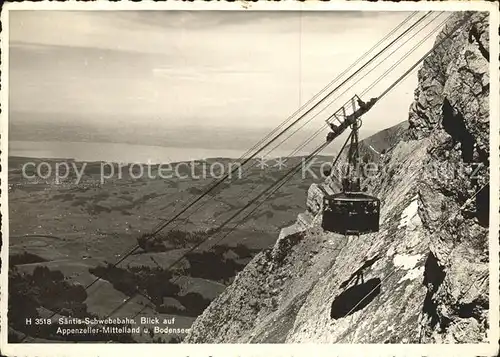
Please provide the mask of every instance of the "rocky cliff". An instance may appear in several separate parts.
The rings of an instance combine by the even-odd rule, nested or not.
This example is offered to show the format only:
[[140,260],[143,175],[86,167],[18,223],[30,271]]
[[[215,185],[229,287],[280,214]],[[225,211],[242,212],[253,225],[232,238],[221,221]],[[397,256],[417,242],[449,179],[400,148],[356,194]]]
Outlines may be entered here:
[[[388,152],[378,158],[378,174],[367,178],[364,183],[368,191],[381,199],[380,232],[351,238],[324,231],[321,227],[321,214],[324,191],[331,193],[334,179],[328,179],[321,185],[312,185],[308,191],[307,212],[300,214],[295,225],[283,229],[275,245],[258,254],[196,321],[184,343],[260,343],[298,342],[361,343],[395,343],[476,342],[485,341],[488,328],[488,309],[489,119],[488,99],[489,95],[489,55],[488,26],[483,14],[474,14],[470,21],[424,62],[418,74],[419,82],[414,101],[410,108],[408,133]],[[458,15],[445,27],[444,32],[461,19]]]

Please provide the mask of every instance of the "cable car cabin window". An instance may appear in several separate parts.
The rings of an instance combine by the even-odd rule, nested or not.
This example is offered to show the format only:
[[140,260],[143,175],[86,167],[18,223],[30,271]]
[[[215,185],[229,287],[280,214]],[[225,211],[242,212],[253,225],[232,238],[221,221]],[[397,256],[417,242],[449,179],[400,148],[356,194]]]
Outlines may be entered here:
[[380,203],[379,199],[375,197],[360,193],[341,193],[325,197],[323,217],[322,218],[322,226],[325,230],[341,234],[353,235],[370,233],[379,231],[379,225]]

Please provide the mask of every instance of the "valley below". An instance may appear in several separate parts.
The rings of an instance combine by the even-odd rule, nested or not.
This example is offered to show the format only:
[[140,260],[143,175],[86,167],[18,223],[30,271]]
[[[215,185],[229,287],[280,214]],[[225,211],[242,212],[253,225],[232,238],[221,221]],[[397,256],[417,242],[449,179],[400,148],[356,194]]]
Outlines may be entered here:
[[[195,206],[163,229],[154,240],[149,240],[148,233],[166,221],[207,190],[217,179],[183,166],[179,176],[163,179],[158,175],[159,165],[152,165],[150,177],[136,175],[130,165],[121,166],[121,173],[102,180],[102,162],[80,162],[72,160],[11,157],[9,161],[9,213],[10,232],[9,263],[10,269],[9,330],[12,341],[22,340],[27,333],[27,341],[72,340],[54,333],[54,327],[39,332],[23,322],[28,317],[51,317],[55,322],[59,316],[98,318],[113,317],[136,318],[156,316],[176,322],[170,327],[188,329],[194,320],[259,251],[274,243],[281,227],[291,224],[304,208],[307,188],[315,179],[298,175],[248,217],[245,211],[232,222],[221,229],[216,230],[224,221],[284,174],[289,168],[301,161],[300,157],[290,158],[285,167],[275,166],[275,159],[269,160],[264,168],[256,159],[244,167],[241,174],[215,188]],[[147,341],[178,342],[184,335],[175,333],[162,336],[117,336],[120,341],[142,342]],[[65,178],[36,174],[42,162],[53,168],[65,162],[72,169]],[[237,160],[225,159],[209,159],[198,163],[196,170],[217,162],[228,167]],[[121,263],[114,264],[141,242],[146,242]],[[325,156],[311,169],[320,176],[319,165],[332,159]],[[80,336],[83,340],[100,338]]]

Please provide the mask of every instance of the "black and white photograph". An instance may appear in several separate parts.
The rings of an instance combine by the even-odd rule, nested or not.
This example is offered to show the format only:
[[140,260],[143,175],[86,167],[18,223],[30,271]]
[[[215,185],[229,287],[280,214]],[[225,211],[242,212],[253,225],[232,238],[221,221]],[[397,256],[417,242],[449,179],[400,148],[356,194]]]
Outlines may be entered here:
[[498,349],[499,223],[498,4],[484,2],[389,4],[263,4],[248,2],[191,4],[103,3],[34,3],[5,4],[2,10],[1,132],[2,293],[1,326],[2,353],[9,355],[62,355],[79,349],[121,346],[124,355],[141,344],[177,352],[198,346],[197,355],[222,357],[205,346],[244,344],[256,354],[258,346],[285,346],[280,354],[340,353],[332,344],[367,352],[365,344],[378,345],[383,354],[397,347],[453,348],[453,355],[494,355]]

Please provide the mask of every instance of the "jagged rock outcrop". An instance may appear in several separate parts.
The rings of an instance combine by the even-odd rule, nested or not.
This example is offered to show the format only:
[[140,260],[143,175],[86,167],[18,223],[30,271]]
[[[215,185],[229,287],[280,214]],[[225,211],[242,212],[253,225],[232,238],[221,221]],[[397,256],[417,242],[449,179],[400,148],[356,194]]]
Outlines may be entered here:
[[[410,107],[408,136],[395,145],[390,152],[379,158],[379,174],[364,181],[370,192],[381,198],[381,224],[379,233],[349,238],[321,230],[321,208],[324,192],[332,189],[332,180],[311,187],[308,192],[307,211],[300,215],[294,225],[283,229],[276,244],[256,256],[225,291],[196,320],[184,343],[299,342],[362,343],[396,343],[475,342],[485,341],[488,328],[488,223],[489,90],[487,21],[478,13],[422,65],[414,102]],[[451,20],[444,32],[460,20],[461,14]]]
[[[439,47],[425,59],[423,65],[418,73],[418,86],[415,91],[415,99],[410,108],[409,120],[410,126],[410,136],[415,139],[419,139],[428,136],[435,126],[442,122],[443,108],[442,110],[443,100],[455,89],[459,90],[453,97],[460,100],[456,101],[462,109],[472,102],[483,88],[488,92],[489,75],[488,71],[489,49],[489,36],[487,22],[483,19],[486,14],[477,12],[466,25],[457,31],[447,40],[445,45]],[[471,127],[475,126],[477,119],[471,118],[479,107],[482,111],[481,118],[488,117],[488,103],[482,103],[486,106],[475,106],[468,111]],[[444,29],[437,37],[438,42],[463,18],[456,15],[452,20],[448,22]],[[488,133],[486,126],[482,125],[475,130],[479,133]],[[488,95],[481,97],[488,102]]]
[[[424,317],[425,322],[422,342],[477,342],[482,340],[488,327],[488,273],[489,178],[489,39],[487,23],[483,20],[484,14],[474,14],[471,22],[454,36],[451,46],[434,55],[434,60],[440,60],[441,75],[440,90],[436,96],[441,103],[437,130],[427,128],[431,142],[425,164],[429,169],[420,181],[420,215],[430,238],[433,259],[428,261],[428,271],[435,271],[424,281],[428,289]],[[418,124],[410,131],[418,137],[418,127],[422,127],[425,118],[413,115],[413,124]],[[434,62],[430,60],[428,64],[422,68],[421,73],[425,73]]]

